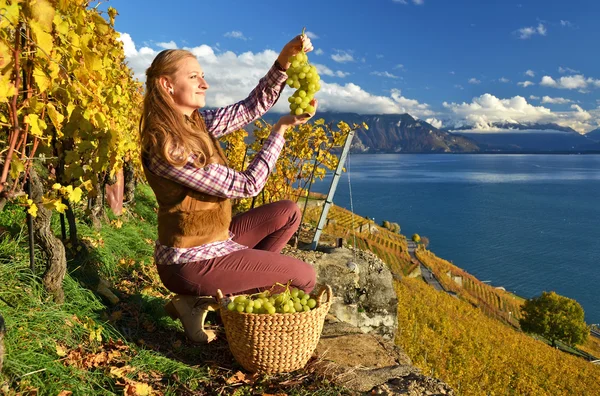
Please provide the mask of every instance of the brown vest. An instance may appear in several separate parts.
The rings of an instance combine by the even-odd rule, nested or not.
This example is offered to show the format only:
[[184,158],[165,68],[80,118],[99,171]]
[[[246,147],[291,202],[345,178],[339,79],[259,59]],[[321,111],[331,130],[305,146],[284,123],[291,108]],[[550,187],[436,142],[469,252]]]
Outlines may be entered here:
[[[186,248],[198,246],[213,242],[229,239],[229,228],[231,220],[231,204],[229,199],[213,196],[199,192],[175,182],[152,173],[147,167],[143,158],[142,162],[145,175],[150,186],[154,192],[159,206],[158,213],[158,240],[162,245],[180,248]],[[226,160],[217,142],[213,140],[214,153],[207,163],[215,163],[226,164]]]

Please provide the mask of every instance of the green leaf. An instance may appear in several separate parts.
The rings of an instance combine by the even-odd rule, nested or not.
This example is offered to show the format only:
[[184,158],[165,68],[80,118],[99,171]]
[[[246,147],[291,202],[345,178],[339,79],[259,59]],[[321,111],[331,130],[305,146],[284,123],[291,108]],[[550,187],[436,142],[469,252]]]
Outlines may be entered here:
[[10,175],[13,180],[16,180],[19,176],[21,172],[23,172],[25,168],[23,162],[17,158],[13,158],[11,161],[10,168]]

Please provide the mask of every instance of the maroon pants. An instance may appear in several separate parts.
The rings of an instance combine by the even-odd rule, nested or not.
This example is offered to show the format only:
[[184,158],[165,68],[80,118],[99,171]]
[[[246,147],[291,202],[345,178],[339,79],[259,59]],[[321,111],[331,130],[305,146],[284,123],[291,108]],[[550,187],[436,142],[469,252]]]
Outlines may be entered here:
[[230,227],[231,232],[235,234],[234,241],[249,248],[220,257],[176,265],[157,265],[159,274],[164,285],[171,291],[178,294],[195,295],[216,295],[217,288],[222,290],[223,294],[252,293],[269,288],[277,282],[284,284],[291,280],[291,285],[310,293],[315,285],[315,272],[312,266],[302,261],[280,254],[281,250],[293,235],[299,226],[301,215],[299,208],[293,201],[281,201],[259,207],[233,217]]

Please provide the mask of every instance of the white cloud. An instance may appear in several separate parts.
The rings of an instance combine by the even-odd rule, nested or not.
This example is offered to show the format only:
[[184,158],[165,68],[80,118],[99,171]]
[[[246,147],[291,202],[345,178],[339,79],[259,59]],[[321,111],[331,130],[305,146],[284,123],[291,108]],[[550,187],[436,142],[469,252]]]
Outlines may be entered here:
[[468,83],[471,84],[480,84],[481,82],[481,81],[475,78],[472,78],[468,80]]
[[306,31],[305,33],[307,37],[308,37],[312,40],[320,38],[319,37],[319,36],[313,32],[309,31]]
[[455,71],[449,71],[449,74],[454,75],[456,74]]
[[540,97],[532,95],[530,95],[529,98],[531,100],[539,100],[540,98]]
[[561,26],[566,27],[573,27],[573,25],[570,21],[566,20],[560,20],[560,22]]
[[[210,87],[207,93],[207,106],[218,107],[229,105],[245,98],[252,90],[273,64],[279,54],[269,49],[257,53],[248,52],[237,54],[230,51],[217,53],[213,48],[206,44],[191,48],[185,48],[197,57],[204,71]],[[429,105],[402,96],[400,90],[393,89],[388,96],[373,95],[354,83],[342,85],[328,82],[321,78],[321,89],[317,95],[320,111],[354,112],[364,114],[397,114],[408,113],[416,117],[422,118],[435,116]],[[130,34],[122,33],[121,38],[126,49],[126,60],[138,79],[145,82],[145,71],[159,51],[147,47],[137,50]],[[287,98],[293,92],[287,85],[273,111],[284,113],[289,112]],[[340,71],[333,71],[327,67],[318,71],[324,77],[342,77],[348,74]],[[323,65],[314,65],[319,69]]]
[[316,55],[321,55],[325,52],[323,50],[319,48],[320,49],[316,49],[315,52]]
[[328,67],[324,65],[320,64],[313,64],[317,69],[319,75],[323,75],[337,77],[343,78],[349,75],[350,73],[345,72],[341,71],[334,71],[332,70]]
[[535,77],[535,72],[529,69],[530,70],[527,70],[524,74],[531,77]]
[[543,96],[542,101],[542,103],[555,104],[563,104],[572,103],[572,100],[560,97],[553,98],[548,96]]
[[561,89],[577,89],[585,93],[586,93],[588,88],[600,88],[600,80],[592,78],[587,78],[583,75],[579,74],[578,75],[566,76],[560,77],[557,81],[550,76],[543,76],[540,85],[550,87]]
[[425,121],[434,127],[439,129],[442,128],[443,124],[442,121],[435,118],[429,118]]
[[464,90],[464,87],[463,86],[459,84],[455,84],[454,87],[460,89],[460,90]]
[[178,48],[177,44],[173,41],[169,41],[171,42],[162,42],[156,43],[156,47],[157,46],[164,49],[176,49]]
[[119,35],[118,40],[122,42],[123,43],[124,51],[126,57],[131,56],[135,56],[137,53],[137,49],[136,51],[135,45],[131,37],[128,33],[119,33]]
[[[409,4],[408,3],[408,1],[406,0],[392,0],[393,2],[405,5]],[[416,5],[422,5],[424,4],[424,0],[412,0],[412,2]]]
[[404,70],[404,68],[405,68],[403,64],[398,64],[394,66],[394,69],[399,69]]
[[123,42],[125,56],[129,66],[134,72],[134,77],[141,81],[145,81],[145,71],[150,65],[155,56],[160,51],[155,51],[147,47],[143,47],[138,51],[131,37],[128,33],[120,33],[119,40]]
[[384,55],[382,54],[376,54],[376,58],[379,59],[385,58],[384,57]]
[[520,39],[528,39],[535,35],[540,35],[545,36],[547,32],[547,30],[545,26],[541,23],[539,23],[537,27],[527,27],[521,28],[516,31],[516,33],[518,33]]
[[519,82],[516,84],[525,88],[532,85],[534,85],[536,84],[530,81],[522,81],[524,82]]
[[451,111],[456,121],[465,122],[469,125],[474,125],[477,130],[493,130],[492,123],[499,122],[528,123],[556,123],[563,126],[571,127],[581,133],[593,129],[600,119],[600,111],[594,115],[575,104],[571,106],[571,111],[555,112],[543,106],[530,105],[524,97],[518,96],[506,99],[500,99],[491,94],[487,93],[472,99],[471,103],[443,103],[444,107]]
[[354,60],[353,56],[349,53],[345,51],[339,51],[335,54],[331,55],[331,59],[338,63],[353,62]]
[[381,72],[379,71],[374,71],[369,74],[388,78],[396,79],[399,78],[399,77],[386,71]]
[[503,83],[507,83],[511,81],[508,78],[502,77],[498,80]]
[[543,36],[545,36],[547,32],[547,30],[545,26],[541,23],[540,23],[537,28],[537,33]]
[[247,39],[243,34],[241,31],[232,31],[224,34],[224,37],[234,38],[236,39],[247,40]]
[[568,73],[578,74],[581,72],[579,71],[568,67],[562,68],[564,67],[559,67],[558,71],[562,74],[569,72]]
[[319,98],[319,109],[323,111],[332,111],[353,112],[361,114],[397,114],[408,113],[416,117],[421,118],[435,115],[428,105],[420,103],[416,100],[406,98],[401,95],[401,91],[397,89],[392,89],[390,96],[379,96],[370,94],[354,83],[348,83],[344,85],[324,83],[322,85],[321,91],[317,94]]

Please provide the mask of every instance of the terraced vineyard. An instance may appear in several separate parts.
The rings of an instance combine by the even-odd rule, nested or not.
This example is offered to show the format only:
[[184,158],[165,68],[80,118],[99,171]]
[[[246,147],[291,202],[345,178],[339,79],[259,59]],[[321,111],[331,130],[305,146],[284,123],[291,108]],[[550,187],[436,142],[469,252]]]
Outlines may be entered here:
[[[334,235],[343,238],[345,242],[348,246],[353,246],[355,242],[357,248],[371,251],[391,267],[392,272],[405,276],[409,275],[419,264],[412,261],[408,252],[405,236],[390,231],[373,223],[371,220],[357,215],[346,209],[333,205],[330,209],[328,215],[328,221],[324,230],[327,234]],[[321,208],[314,208],[311,210],[307,210],[306,219],[316,223],[321,212]]]
[[436,256],[430,251],[423,249],[417,249],[415,253],[419,259],[428,267],[429,267],[445,289],[454,293],[478,307],[487,315],[503,321],[515,327],[519,327],[518,320],[522,317],[520,308],[522,304],[522,300],[503,290],[495,288],[480,281],[475,277],[447,261]]

